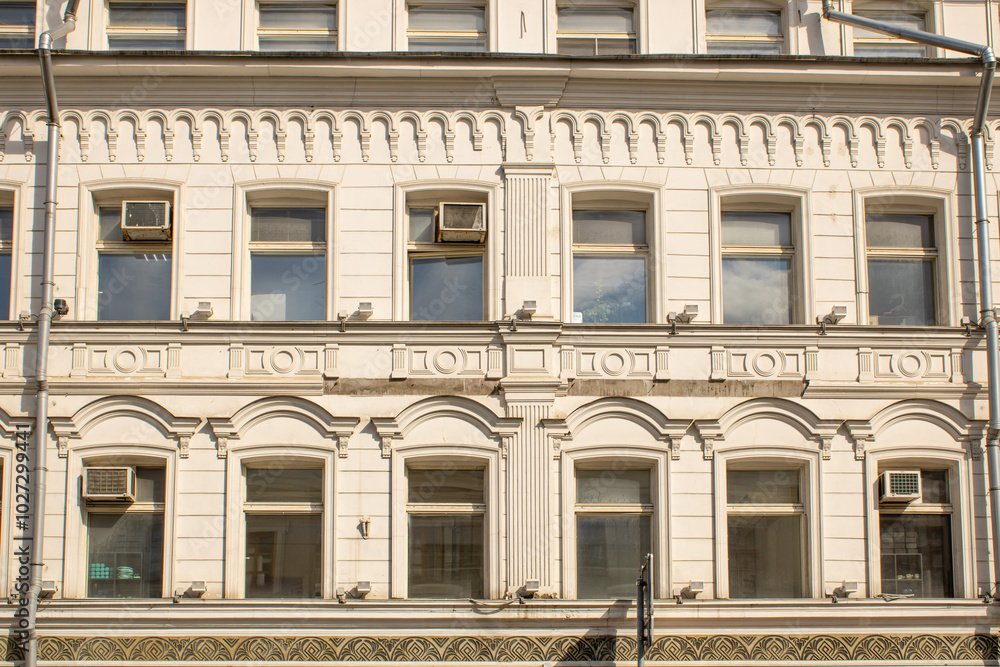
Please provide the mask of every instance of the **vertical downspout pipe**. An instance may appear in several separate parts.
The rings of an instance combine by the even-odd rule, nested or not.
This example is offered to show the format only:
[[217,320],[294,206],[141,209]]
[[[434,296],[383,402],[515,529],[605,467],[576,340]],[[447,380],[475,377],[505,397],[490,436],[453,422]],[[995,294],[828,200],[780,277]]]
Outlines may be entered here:
[[32,542],[30,582],[27,595],[28,620],[28,638],[24,664],[28,667],[37,667],[38,639],[36,630],[38,603],[43,573],[43,555],[46,484],[46,459],[48,436],[48,422],[47,413],[49,394],[47,380],[47,366],[50,332],[53,309],[56,201],[60,131],[59,114],[51,57],[51,43],[75,29],[78,0],[69,0],[61,25],[40,35],[38,48],[47,112],[47,148],[42,279],[41,284],[41,305],[38,317],[36,343],[36,400],[34,434],[34,489],[31,528]]
[[905,40],[977,56],[982,60],[982,74],[978,98],[970,134],[972,153],[972,171],[975,205],[981,325],[985,330],[987,353],[987,378],[989,421],[987,436],[987,459],[991,528],[993,543],[993,591],[1000,589],[1000,439],[1000,358],[997,323],[993,305],[990,250],[986,196],[984,127],[989,106],[996,63],[996,59],[991,47],[922,31],[904,28],[834,10],[832,0],[823,0],[823,16],[829,20],[891,35]]

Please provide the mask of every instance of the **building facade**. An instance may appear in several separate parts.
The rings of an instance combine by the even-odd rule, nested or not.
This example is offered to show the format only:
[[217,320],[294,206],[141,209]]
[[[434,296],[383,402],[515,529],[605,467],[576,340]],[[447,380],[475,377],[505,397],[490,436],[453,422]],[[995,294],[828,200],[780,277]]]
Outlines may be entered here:
[[[50,450],[44,498],[28,498],[46,513],[42,558],[51,589],[38,614],[39,660],[47,665],[320,663],[549,663],[635,660],[635,576],[651,552],[656,621],[650,663],[773,664],[980,664],[998,658],[986,461],[986,349],[980,328],[968,130],[978,94],[980,61],[824,21],[819,2],[632,0],[296,0],[85,0],[53,56],[61,115],[54,291],[68,311],[53,323],[48,366]],[[61,23],[61,5],[3,0],[0,4],[0,308],[4,367],[0,368],[0,585],[14,626],[23,529],[18,432],[32,427],[45,177],[45,108],[35,46],[40,32]],[[845,3],[844,11],[986,44],[997,21],[980,2],[956,1]],[[990,212],[998,208],[990,119],[986,157]]]

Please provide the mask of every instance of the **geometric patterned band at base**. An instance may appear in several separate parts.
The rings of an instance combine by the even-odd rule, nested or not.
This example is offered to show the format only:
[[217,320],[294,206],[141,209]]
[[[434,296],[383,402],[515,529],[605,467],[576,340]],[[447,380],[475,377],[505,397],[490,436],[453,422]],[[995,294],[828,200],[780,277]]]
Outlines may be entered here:
[[[214,662],[237,661],[287,662],[310,661],[366,662],[559,662],[634,661],[636,644],[630,636],[552,636],[346,637],[133,637],[99,638],[42,636],[39,641],[39,660],[80,663],[126,661],[153,662],[195,661]],[[645,658],[650,661],[756,661],[764,663],[778,661],[897,661],[902,664],[920,661],[978,662],[998,660],[998,636],[981,634],[973,635],[773,635],[708,635],[664,636],[657,639]],[[7,660],[21,660],[13,641],[8,641]]]

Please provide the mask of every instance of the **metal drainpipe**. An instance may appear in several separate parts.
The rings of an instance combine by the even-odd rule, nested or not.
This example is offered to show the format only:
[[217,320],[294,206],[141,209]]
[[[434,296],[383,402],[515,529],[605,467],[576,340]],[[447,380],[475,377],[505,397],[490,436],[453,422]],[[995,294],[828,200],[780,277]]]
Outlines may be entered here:
[[1000,441],[1000,359],[997,324],[993,308],[986,196],[984,126],[989,106],[996,61],[991,47],[922,31],[903,28],[841,12],[835,10],[831,0],[823,0],[823,16],[829,20],[891,35],[909,41],[926,44],[979,57],[983,63],[980,89],[975,114],[970,132],[978,257],[978,276],[981,307],[981,324],[985,330],[987,347],[989,424],[987,435],[987,459],[991,524],[993,540],[993,578],[994,590],[1000,585]]
[[25,660],[26,667],[36,667],[38,646],[36,627],[38,603],[43,572],[44,511],[46,490],[47,412],[48,403],[47,362],[53,305],[56,200],[58,160],[58,144],[60,136],[59,114],[50,51],[54,41],[74,30],[76,22],[75,14],[79,0],[69,0],[61,25],[40,35],[38,48],[47,109],[47,151],[41,305],[38,317],[36,344],[36,377],[37,381],[34,438],[34,499],[32,518],[32,546],[30,584],[27,595],[28,621],[28,639]]

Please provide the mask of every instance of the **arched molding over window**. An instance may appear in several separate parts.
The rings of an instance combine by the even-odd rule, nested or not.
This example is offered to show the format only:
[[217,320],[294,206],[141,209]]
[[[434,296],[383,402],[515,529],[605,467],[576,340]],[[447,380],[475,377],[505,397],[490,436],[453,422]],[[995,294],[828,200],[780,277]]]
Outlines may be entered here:
[[629,439],[632,447],[662,449],[663,444],[669,445],[672,459],[678,459],[681,441],[691,424],[691,420],[670,419],[658,409],[644,402],[629,398],[612,397],[599,399],[576,408],[564,419],[547,419],[542,422],[552,443],[553,457],[559,459],[563,452],[600,445],[601,434],[594,437],[585,432],[602,422],[625,422],[630,426],[638,426],[649,434],[650,440]]
[[[897,402],[885,407],[867,420],[847,420],[845,426],[855,445],[855,455],[858,460],[864,459],[869,451],[904,451],[916,449],[926,453],[929,448],[938,451],[952,453],[964,453],[974,460],[981,459],[988,421],[970,419],[957,408],[938,401],[926,399],[912,399]],[[920,444],[914,444],[913,435],[906,430],[920,429]]]
[[[498,415],[486,406],[473,400],[456,396],[436,396],[419,401],[404,409],[394,418],[375,417],[371,419],[380,439],[383,458],[390,458],[394,448],[426,445],[416,440],[406,441],[416,430],[429,424],[442,424],[441,420],[449,420],[465,425],[479,434],[478,446],[495,446],[504,458],[509,446],[522,420],[518,418],[507,418]],[[463,439],[464,444],[477,444],[475,440]],[[446,434],[442,437],[450,439],[453,434]],[[433,441],[441,442],[440,435]]]
[[253,429],[275,418],[288,418],[307,424],[316,430],[323,438],[334,441],[340,458],[346,458],[348,451],[348,441],[360,420],[355,417],[338,417],[333,415],[320,405],[299,397],[287,396],[265,398],[246,405],[228,418],[209,418],[208,421],[217,443],[217,453],[219,458],[226,458],[228,450],[236,448],[250,446],[253,442],[242,442]]
[[[187,458],[190,438],[198,429],[203,419],[196,417],[177,417],[161,405],[151,400],[136,396],[113,396],[96,400],[82,407],[73,415],[68,417],[52,416],[48,419],[56,436],[59,456],[66,459],[72,443],[76,443],[96,430],[102,432],[97,435],[103,442],[127,444],[138,442],[153,444],[157,438],[174,442],[173,448],[178,450],[181,458]],[[107,427],[114,422],[114,428],[101,428]]]
[[843,422],[839,419],[821,419],[807,407],[789,400],[777,398],[763,398],[746,401],[733,407],[717,420],[695,420],[695,428],[703,444],[704,458],[711,459],[718,450],[739,447],[750,447],[758,445],[801,450],[812,450],[802,442],[784,443],[773,441],[773,434],[768,433],[766,442],[743,442],[731,437],[736,429],[752,421],[767,420],[784,424],[791,427],[806,441],[815,443],[822,453],[824,459],[829,458],[832,441]]

